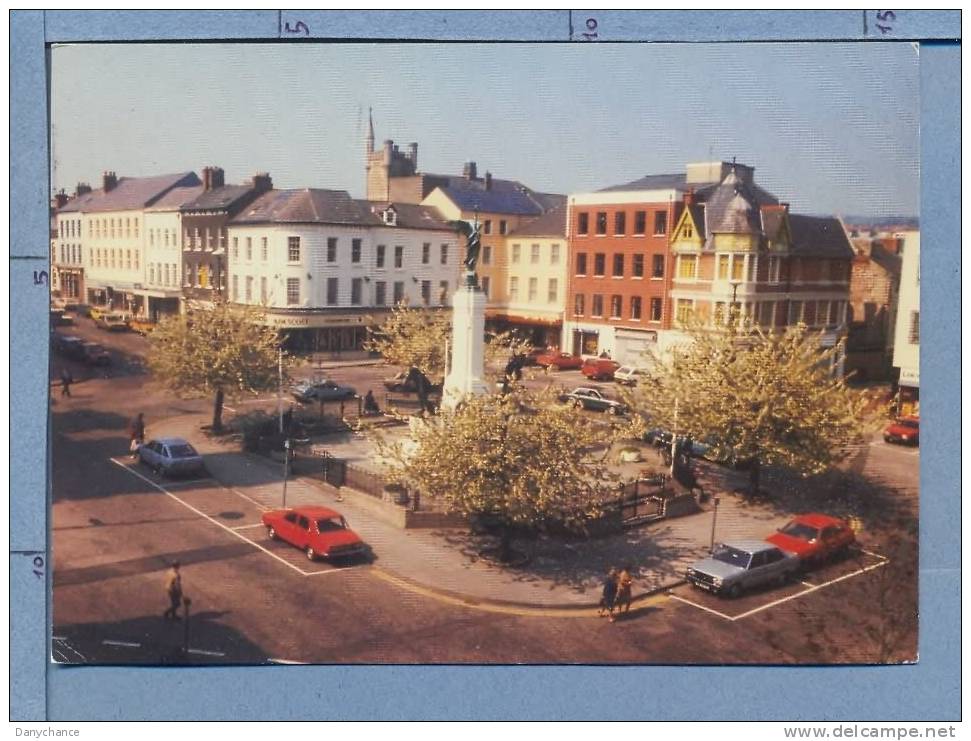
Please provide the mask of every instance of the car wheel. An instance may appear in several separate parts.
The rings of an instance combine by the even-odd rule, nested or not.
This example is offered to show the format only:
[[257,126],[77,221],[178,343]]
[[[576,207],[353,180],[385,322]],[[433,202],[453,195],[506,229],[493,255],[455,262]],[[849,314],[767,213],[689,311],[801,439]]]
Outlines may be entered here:
[[273,526],[267,526],[267,533],[269,540],[276,540],[277,534]]
[[578,410],[583,408],[583,406],[582,402],[577,400],[578,401],[575,401],[573,405],[575,409],[579,409]]
[[315,561],[317,557],[316,553],[312,546],[307,546],[306,551],[306,556],[309,561]]
[[736,599],[742,595],[742,589],[740,584],[736,582],[730,586],[730,587],[727,591],[727,595],[729,598]]
[[610,406],[612,407],[608,407],[608,413],[615,416],[619,414],[619,408],[615,406]]

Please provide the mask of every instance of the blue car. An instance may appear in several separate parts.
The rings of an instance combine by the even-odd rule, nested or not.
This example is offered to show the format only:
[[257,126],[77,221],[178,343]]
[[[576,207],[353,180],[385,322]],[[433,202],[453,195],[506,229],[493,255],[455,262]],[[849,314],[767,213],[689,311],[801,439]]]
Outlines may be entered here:
[[202,456],[185,439],[174,437],[154,439],[139,446],[137,453],[139,460],[155,472],[167,476],[173,476],[195,474],[205,474],[206,471]]

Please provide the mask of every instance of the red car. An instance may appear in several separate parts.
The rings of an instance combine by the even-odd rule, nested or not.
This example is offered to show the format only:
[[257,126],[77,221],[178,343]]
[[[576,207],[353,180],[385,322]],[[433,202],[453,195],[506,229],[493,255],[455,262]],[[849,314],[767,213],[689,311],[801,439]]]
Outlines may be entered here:
[[608,381],[613,380],[615,371],[620,367],[620,364],[613,360],[601,358],[591,359],[586,360],[581,368],[581,373],[586,377],[596,381]]
[[818,565],[834,557],[842,555],[856,542],[854,530],[845,521],[828,515],[816,513],[810,513],[797,516],[765,541],[798,556],[806,567]]
[[907,444],[916,446],[919,445],[919,416],[907,416],[898,419],[886,428],[883,435],[885,442]]
[[303,506],[292,508],[268,511],[262,515],[262,522],[266,528],[270,539],[280,539],[305,551],[308,559],[314,561],[319,557],[331,559],[342,558],[364,554],[368,549],[359,536],[349,528],[345,518],[336,511],[320,506]]
[[538,355],[536,359],[537,365],[551,369],[555,368],[560,370],[575,369],[579,369],[583,366],[583,361],[582,357],[563,352],[557,350],[553,350]]

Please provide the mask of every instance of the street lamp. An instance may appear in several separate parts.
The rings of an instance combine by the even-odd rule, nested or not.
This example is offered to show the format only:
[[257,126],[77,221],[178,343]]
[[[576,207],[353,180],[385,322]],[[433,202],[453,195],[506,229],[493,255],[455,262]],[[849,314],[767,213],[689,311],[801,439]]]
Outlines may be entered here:
[[737,291],[742,281],[732,280],[730,284],[732,288],[732,298],[730,314],[734,313],[737,308]]
[[715,533],[718,507],[720,502],[720,497],[716,495],[713,499],[713,514],[710,544],[710,553],[713,553],[715,540]]

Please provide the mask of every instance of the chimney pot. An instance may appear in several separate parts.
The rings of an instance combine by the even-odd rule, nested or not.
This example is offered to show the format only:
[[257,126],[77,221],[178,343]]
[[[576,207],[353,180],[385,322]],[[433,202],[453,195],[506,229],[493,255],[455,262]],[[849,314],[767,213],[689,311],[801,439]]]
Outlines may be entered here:
[[477,175],[477,167],[475,161],[470,161],[464,164],[463,171],[463,175],[465,179],[470,180],[475,180]]
[[117,177],[115,171],[103,171],[103,190],[107,193],[116,187],[117,183]]
[[492,182],[492,176],[490,171],[486,171],[485,176],[485,190],[491,190]]
[[252,179],[252,187],[259,193],[267,192],[273,189],[271,176],[266,172],[257,172]]
[[684,204],[686,207],[694,204],[694,188],[688,188],[684,193],[683,198]]

